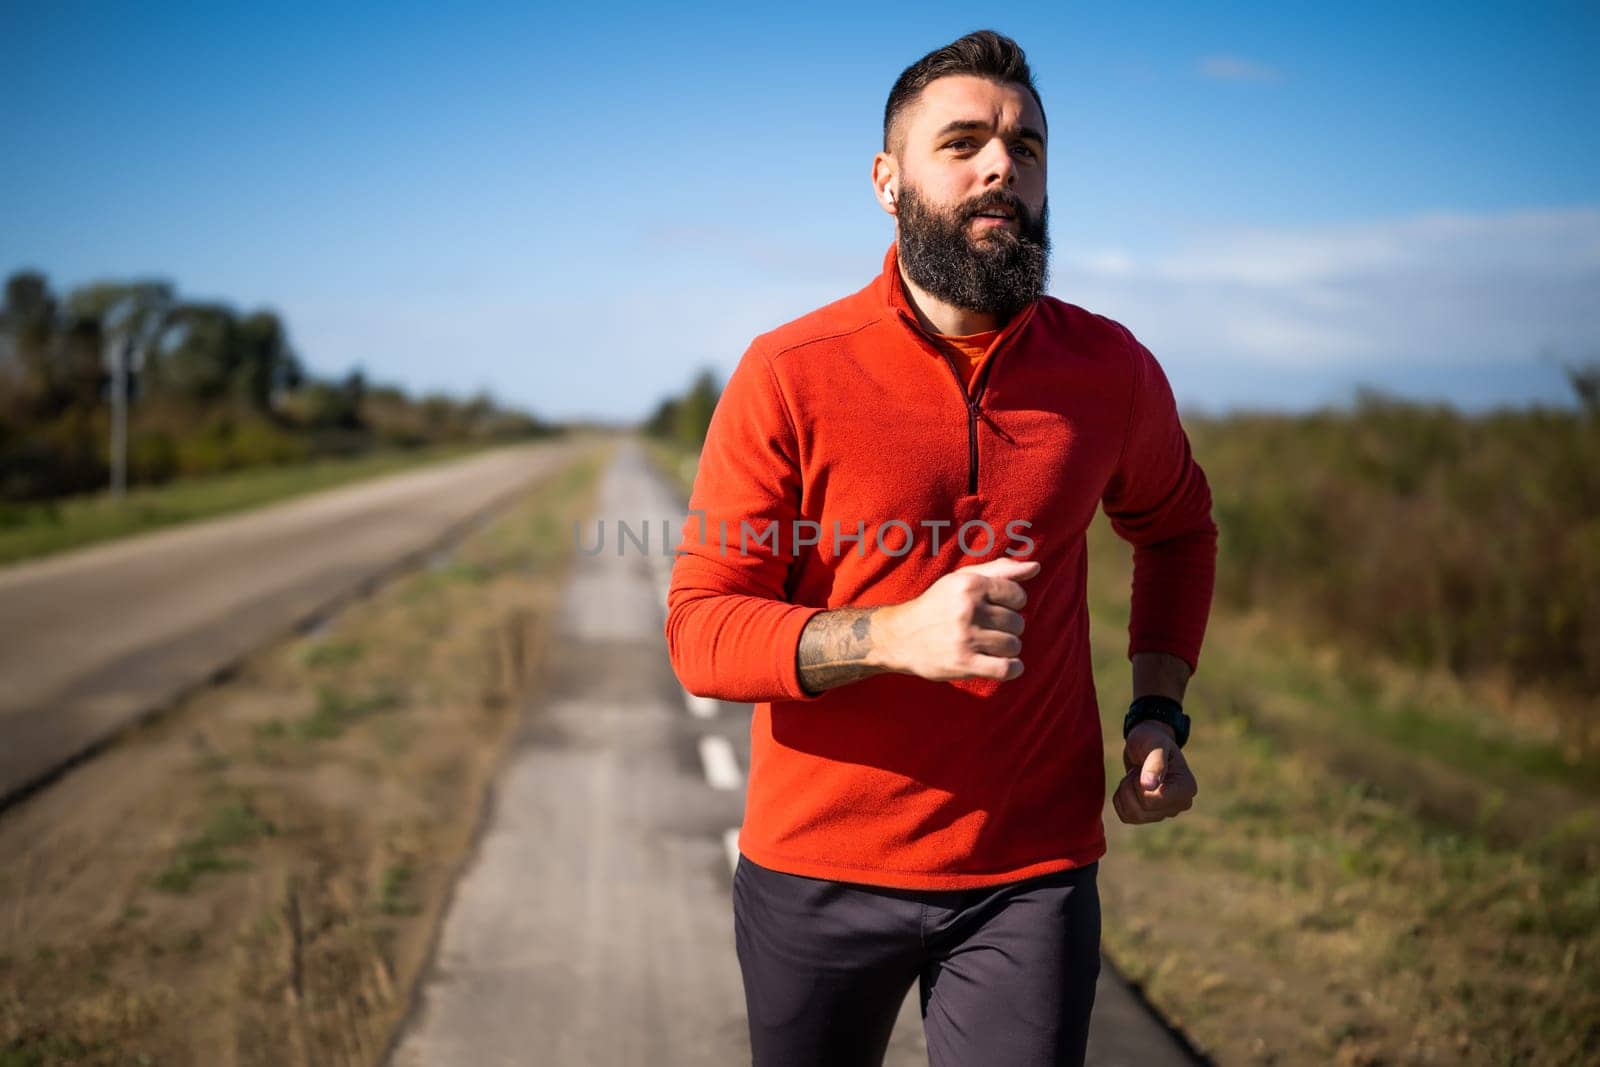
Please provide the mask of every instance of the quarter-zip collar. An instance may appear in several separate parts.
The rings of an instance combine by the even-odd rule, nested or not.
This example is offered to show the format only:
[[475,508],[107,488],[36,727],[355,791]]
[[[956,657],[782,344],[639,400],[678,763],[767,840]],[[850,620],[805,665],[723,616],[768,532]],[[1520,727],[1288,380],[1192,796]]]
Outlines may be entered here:
[[892,316],[910,332],[921,347],[946,366],[967,410],[969,456],[967,490],[969,496],[979,492],[979,445],[977,425],[980,420],[1009,443],[1013,438],[983,409],[982,398],[989,379],[1005,348],[1026,329],[1041,301],[1036,299],[1014,315],[1000,331],[970,383],[964,385],[949,353],[941,348],[921,326],[909,302],[898,267],[897,242],[892,242],[886,252],[882,271],[874,290]]

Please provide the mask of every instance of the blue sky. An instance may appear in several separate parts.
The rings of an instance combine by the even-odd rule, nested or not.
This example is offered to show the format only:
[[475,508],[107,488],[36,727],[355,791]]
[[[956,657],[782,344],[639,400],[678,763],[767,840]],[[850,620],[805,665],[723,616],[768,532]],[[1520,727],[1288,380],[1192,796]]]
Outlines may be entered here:
[[96,278],[166,277],[186,296],[279,311],[310,368],[463,393],[480,388],[548,416],[640,417],[705,364],[727,373],[753,336],[863,285],[877,270],[894,230],[868,185],[886,92],[905,65],[963,33],[987,26],[1015,37],[1028,53],[1049,119],[1053,295],[1121,320],[1153,350],[1189,409],[1304,408],[1344,401],[1357,381],[1466,406],[1569,399],[1558,361],[1600,356],[1600,4],[1042,5],[808,5],[657,8],[593,4],[558,13],[517,6],[12,3],[0,4],[0,92],[8,103],[0,160],[0,271],[43,269],[59,291]]

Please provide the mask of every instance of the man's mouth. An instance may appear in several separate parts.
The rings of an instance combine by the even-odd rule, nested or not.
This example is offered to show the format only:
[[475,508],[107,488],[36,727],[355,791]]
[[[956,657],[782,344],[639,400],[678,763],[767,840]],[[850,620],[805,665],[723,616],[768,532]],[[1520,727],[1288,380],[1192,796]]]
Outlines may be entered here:
[[1015,221],[1012,216],[998,213],[978,213],[973,216],[973,220],[981,227],[1009,227],[1015,225]]
[[1014,213],[1009,208],[1000,207],[988,209],[974,213],[972,217],[982,225],[1003,225],[1015,222]]

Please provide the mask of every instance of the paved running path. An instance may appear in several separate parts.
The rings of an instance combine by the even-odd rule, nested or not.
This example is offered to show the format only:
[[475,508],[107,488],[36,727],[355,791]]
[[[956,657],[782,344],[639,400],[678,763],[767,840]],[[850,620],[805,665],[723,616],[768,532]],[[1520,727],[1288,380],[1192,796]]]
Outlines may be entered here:
[[259,647],[450,536],[453,531],[573,455],[572,442],[551,442],[503,448],[351,485],[324,490],[270,506],[0,568],[0,798],[11,795]]
[[[685,505],[627,441],[602,480],[595,519],[606,520],[603,552],[576,557],[551,655],[549,683],[527,708],[525,723],[496,785],[484,833],[458,886],[413,1015],[397,1044],[391,1067],[492,1067],[516,1064],[725,1065],[749,1062],[748,1032],[732,929],[730,862],[743,807],[742,774],[747,765],[750,707],[687,697],[673,677],[662,634],[670,557],[661,542],[663,519],[675,544]],[[1090,1044],[1090,1064],[1164,1067],[1192,1062],[1114,977],[1103,969]],[[885,1063],[890,1067],[915,1067],[928,1063],[914,986],[902,1009]],[[648,556],[632,540],[619,557],[615,532],[618,518],[638,534],[648,520]],[[584,545],[595,545],[596,520],[583,527]]]
[[[601,479],[596,514],[607,518],[604,552],[576,557],[547,662],[554,668],[496,785],[488,824],[453,899],[413,1025],[400,1041],[393,1064],[480,1067],[516,1064],[737,1064],[748,1059],[748,1041],[731,928],[731,887],[721,834],[742,816],[739,794],[712,789],[701,772],[697,720],[688,714],[666,656],[656,568],[662,565],[659,521],[679,509],[630,445]],[[631,543],[619,558],[613,528],[618,516],[637,529],[645,518],[655,519],[649,557]],[[585,543],[592,545],[596,524],[584,526]]]

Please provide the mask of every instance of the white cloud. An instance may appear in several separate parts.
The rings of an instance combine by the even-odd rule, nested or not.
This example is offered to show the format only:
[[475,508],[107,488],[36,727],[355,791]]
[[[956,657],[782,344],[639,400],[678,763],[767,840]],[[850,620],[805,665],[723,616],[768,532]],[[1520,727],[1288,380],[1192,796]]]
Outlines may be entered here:
[[1275,83],[1282,80],[1282,74],[1277,68],[1235,56],[1223,55],[1214,55],[1201,58],[1197,63],[1197,69],[1202,76],[1215,80],[1237,82]]
[[1058,296],[1121,320],[1155,351],[1180,361],[1230,360],[1278,368],[1361,366],[1398,362],[1416,366],[1532,362],[1549,349],[1575,354],[1600,352],[1600,208],[1476,215],[1435,213],[1350,226],[1285,229],[1244,228],[1195,234],[1178,247],[1141,256],[1115,248],[1058,254],[1051,290]]

